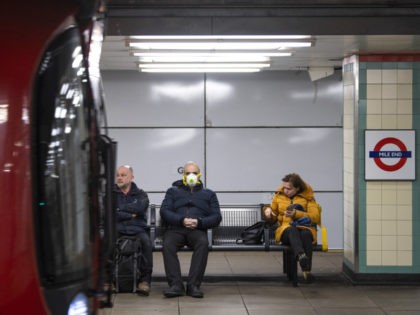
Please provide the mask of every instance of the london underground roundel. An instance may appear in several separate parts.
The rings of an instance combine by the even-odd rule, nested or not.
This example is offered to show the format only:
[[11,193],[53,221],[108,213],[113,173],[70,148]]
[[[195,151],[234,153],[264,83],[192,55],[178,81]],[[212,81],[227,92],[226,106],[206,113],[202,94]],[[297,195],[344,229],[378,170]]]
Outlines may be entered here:
[[366,179],[390,180],[415,179],[415,159],[414,155],[415,143],[415,134],[413,130],[367,130],[365,136],[366,153],[365,174]]

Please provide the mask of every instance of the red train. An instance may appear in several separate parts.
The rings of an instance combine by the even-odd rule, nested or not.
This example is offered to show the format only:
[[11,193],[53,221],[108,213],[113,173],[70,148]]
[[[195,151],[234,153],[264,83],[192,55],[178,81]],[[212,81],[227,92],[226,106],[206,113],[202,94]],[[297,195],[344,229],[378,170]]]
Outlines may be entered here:
[[105,263],[113,242],[113,220],[109,210],[111,204],[109,190],[112,185],[115,156],[115,144],[100,133],[105,122],[99,67],[99,60],[104,24],[104,3],[99,0],[27,0],[23,1],[3,1],[0,5],[1,35],[2,43],[0,63],[0,186],[1,190],[0,219],[0,315],[37,314],[97,314],[104,281]]

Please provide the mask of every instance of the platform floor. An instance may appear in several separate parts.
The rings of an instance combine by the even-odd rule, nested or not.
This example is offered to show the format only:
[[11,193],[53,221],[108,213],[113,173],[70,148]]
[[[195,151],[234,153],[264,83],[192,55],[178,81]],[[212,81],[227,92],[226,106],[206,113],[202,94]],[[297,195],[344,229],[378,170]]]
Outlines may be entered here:
[[[183,315],[195,314],[204,315],[224,314],[235,315],[257,315],[286,314],[301,315],[314,314],[337,315],[345,314],[352,315],[377,315],[381,314],[404,315],[420,315],[420,286],[354,286],[342,274],[343,253],[339,252],[314,253],[313,272],[316,277],[316,282],[312,284],[299,283],[299,287],[293,287],[282,273],[282,252],[211,252],[202,289],[205,295],[203,299],[197,299],[187,296],[169,299],[161,294],[167,287],[165,280],[161,253],[154,253],[154,267],[152,291],[149,297],[140,296],[130,293],[121,293],[113,296],[114,307],[101,310],[103,315],[138,315],[142,314]],[[187,275],[191,253],[184,252],[179,253],[183,275]]]

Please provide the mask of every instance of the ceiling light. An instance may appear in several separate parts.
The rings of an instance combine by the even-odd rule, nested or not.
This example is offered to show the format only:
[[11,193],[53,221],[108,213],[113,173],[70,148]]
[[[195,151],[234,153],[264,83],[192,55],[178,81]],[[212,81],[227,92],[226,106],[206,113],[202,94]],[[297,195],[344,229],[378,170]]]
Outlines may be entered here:
[[261,70],[257,68],[224,68],[196,68],[184,69],[186,68],[178,69],[171,69],[165,68],[167,69],[158,68],[160,69],[141,69],[142,72],[153,72],[157,73],[172,72],[180,73],[178,72],[187,73],[205,73],[209,72],[228,73],[233,73],[238,72],[245,73],[258,72]]
[[241,40],[245,39],[248,40],[254,39],[273,40],[283,40],[306,39],[311,39],[311,35],[178,35],[180,36],[174,35],[146,35],[142,36],[130,36],[130,39],[145,40],[168,40],[166,39],[175,40],[206,40],[213,39],[218,38],[216,39],[233,40]]
[[[174,72],[210,72],[210,68],[220,70],[212,70],[211,72],[226,72],[228,68],[235,72],[239,69],[260,69],[270,67],[271,57],[284,57],[293,55],[291,51],[281,51],[295,47],[296,49],[313,46],[312,36],[300,35],[231,35],[225,36],[197,35],[195,36],[135,36],[126,38],[131,55],[140,57],[139,62],[139,67],[142,71],[166,68]],[[251,70],[243,70],[248,72]]]
[[286,47],[310,47],[312,42],[246,42],[242,41],[238,42],[221,42],[217,41],[213,42],[200,42],[195,42],[130,42],[129,47],[137,49],[148,50],[163,50],[167,49],[178,50],[280,50]]
[[269,67],[270,64],[266,63],[154,63],[152,64],[139,64],[139,68],[260,68]]
[[241,56],[243,55],[235,56],[236,55],[230,56],[202,56],[171,55],[167,56],[160,56],[140,57],[138,61],[147,63],[156,62],[207,62],[211,63],[218,62],[267,62],[271,59],[267,56],[252,55],[248,56]]
[[161,56],[192,56],[224,57],[222,56],[231,57],[250,57],[257,56],[280,57],[285,57],[293,55],[291,52],[282,52],[265,50],[259,51],[222,51],[224,52],[216,51],[179,51],[167,50],[163,51],[159,50],[160,51],[142,51],[144,52],[136,51],[132,51],[131,55],[140,57]]

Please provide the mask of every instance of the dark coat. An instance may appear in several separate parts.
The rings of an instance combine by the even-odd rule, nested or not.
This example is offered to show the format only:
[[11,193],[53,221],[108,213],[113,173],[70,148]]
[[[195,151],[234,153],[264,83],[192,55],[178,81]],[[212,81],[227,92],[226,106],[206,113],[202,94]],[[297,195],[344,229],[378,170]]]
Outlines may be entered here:
[[132,181],[130,190],[126,196],[117,185],[114,185],[114,202],[116,211],[117,229],[118,233],[126,235],[134,235],[147,230],[147,212],[149,204],[149,201],[147,193],[137,187],[135,183]]
[[222,219],[219,203],[216,194],[211,190],[206,188],[200,183],[193,187],[193,191],[189,186],[183,184],[182,180],[175,181],[172,187],[168,189],[160,209],[160,215],[165,225],[175,227],[182,227],[184,218],[193,218],[198,220],[197,229],[204,230],[218,226]]

